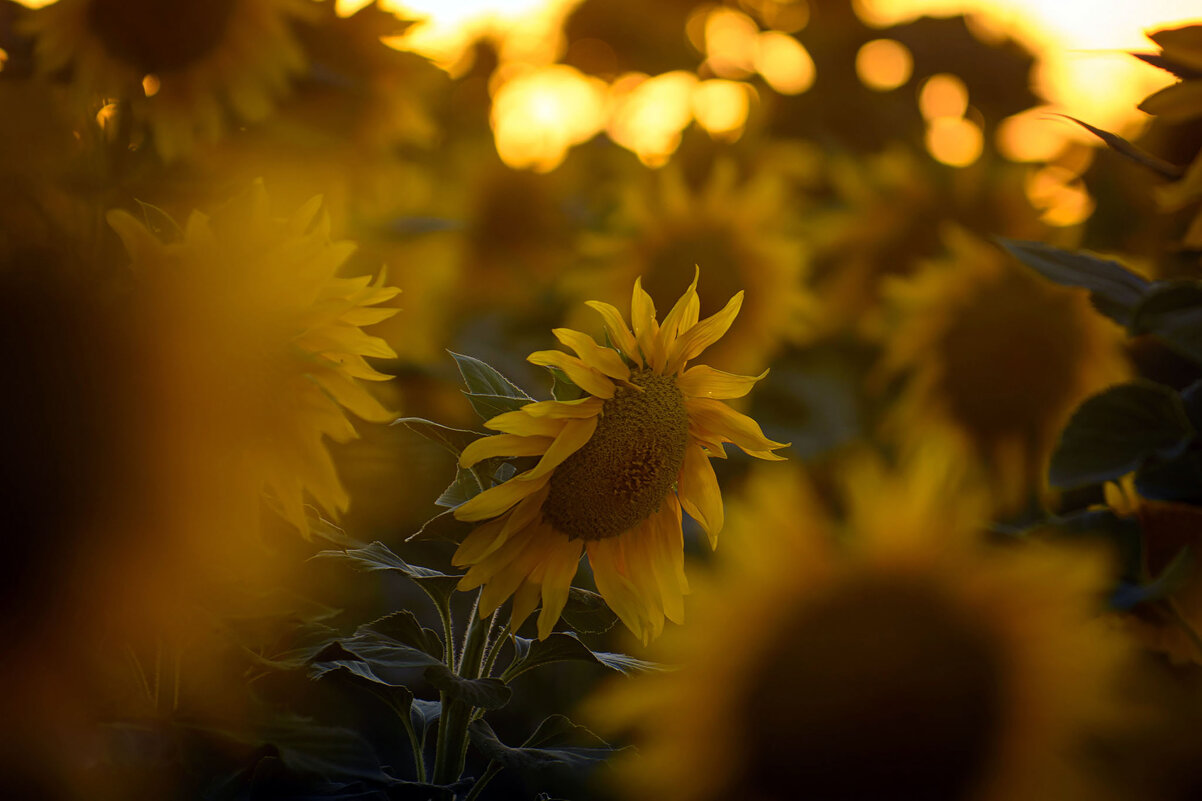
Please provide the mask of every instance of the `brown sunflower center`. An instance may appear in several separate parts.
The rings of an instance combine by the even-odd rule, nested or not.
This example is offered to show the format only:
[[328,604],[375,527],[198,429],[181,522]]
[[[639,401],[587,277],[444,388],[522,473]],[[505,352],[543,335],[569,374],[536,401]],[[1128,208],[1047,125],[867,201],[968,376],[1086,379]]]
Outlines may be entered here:
[[757,801],[785,801],[804,787],[807,797],[828,801],[887,798],[917,801],[948,801],[973,797],[995,751],[1000,720],[1003,670],[996,644],[955,605],[952,597],[916,579],[872,577],[842,584],[781,629],[748,682],[740,712],[745,733],[742,770],[716,798],[740,797]]
[[90,29],[102,42],[110,54],[145,73],[158,73],[182,70],[214,51],[225,35],[237,0],[102,0],[92,0],[87,9],[87,23]]
[[631,381],[643,390],[621,387],[604,403],[595,433],[587,443],[555,469],[543,508],[545,519],[572,539],[597,540],[616,536],[627,531],[657,511],[676,480],[683,463],[688,434],[688,417],[683,397],[672,376],[662,376],[646,369],[632,373]]

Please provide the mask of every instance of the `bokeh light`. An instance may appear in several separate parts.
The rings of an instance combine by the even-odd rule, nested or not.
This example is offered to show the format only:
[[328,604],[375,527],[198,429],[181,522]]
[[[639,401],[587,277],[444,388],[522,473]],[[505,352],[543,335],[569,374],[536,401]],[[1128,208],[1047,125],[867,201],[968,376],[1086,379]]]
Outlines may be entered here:
[[601,130],[604,119],[605,88],[603,81],[588,78],[572,67],[556,65],[530,71],[502,83],[494,95],[491,118],[498,153],[507,164],[515,168],[531,167],[539,171],[548,171],[561,163],[571,146],[586,141]]
[[899,42],[888,39],[877,39],[869,42],[862,46],[856,57],[856,72],[862,83],[869,88],[878,91],[888,91],[898,88],[909,80],[913,67],[913,57],[907,48]]

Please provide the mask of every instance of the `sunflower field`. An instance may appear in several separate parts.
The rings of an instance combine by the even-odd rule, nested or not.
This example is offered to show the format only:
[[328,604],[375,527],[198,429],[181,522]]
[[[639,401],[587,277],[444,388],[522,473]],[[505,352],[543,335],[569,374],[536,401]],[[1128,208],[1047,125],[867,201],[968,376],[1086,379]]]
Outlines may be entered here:
[[8,799],[258,801],[1186,801],[1202,797],[1202,6],[1195,0],[1044,2],[1033,0],[0,0],[0,342],[9,369],[0,401],[4,448],[0,791]]

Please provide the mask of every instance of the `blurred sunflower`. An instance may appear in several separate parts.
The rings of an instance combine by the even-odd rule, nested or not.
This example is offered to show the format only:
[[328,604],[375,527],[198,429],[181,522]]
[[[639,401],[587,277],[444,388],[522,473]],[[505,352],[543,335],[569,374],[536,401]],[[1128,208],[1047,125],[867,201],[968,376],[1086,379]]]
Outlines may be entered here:
[[696,589],[693,625],[675,630],[658,646],[659,657],[681,669],[624,682],[591,699],[591,715],[605,726],[632,729],[640,754],[614,766],[628,797],[674,801],[892,798],[991,801],[1031,798],[1103,798],[1075,749],[1089,736],[1119,723],[1113,683],[1126,658],[1126,643],[1114,628],[1098,618],[1107,562],[1096,552],[1058,551],[1046,546],[1002,549],[985,545],[978,527],[984,523],[985,498],[953,473],[946,452],[895,475],[866,460],[848,472],[847,520],[835,523],[809,484],[790,471],[753,476],[743,503],[732,505],[730,535],[739,542],[711,579]]
[[644,179],[623,183],[619,205],[606,233],[587,235],[583,249],[605,269],[600,273],[581,269],[569,275],[569,293],[580,298],[593,291],[616,301],[636,275],[642,276],[649,293],[668,295],[671,287],[680,285],[696,265],[704,265],[714,281],[700,299],[703,313],[711,314],[739,287],[747,287],[748,304],[745,313],[708,358],[719,367],[736,372],[757,372],[766,366],[780,346],[805,336],[807,318],[813,314],[813,301],[803,287],[807,272],[807,246],[791,226],[792,215],[784,181],[774,170],[763,169],[742,180],[733,161],[719,159],[699,189],[692,189],[681,167],[674,163]]
[[161,3],[156,0],[60,0],[30,13],[25,23],[27,32],[36,37],[36,57],[40,73],[50,75],[70,68],[70,82],[88,109],[113,99],[127,102],[136,122],[152,131],[155,147],[164,160],[172,160],[188,152],[198,140],[215,140],[225,126],[226,109],[231,109],[243,121],[256,121],[268,116],[277,97],[285,92],[291,76],[301,71],[306,60],[291,28],[292,20],[309,15],[311,3],[304,0],[222,0]]
[[945,429],[955,436],[966,458],[973,459],[989,472],[1001,510],[1017,511],[1045,486],[1046,465],[1060,431],[1073,410],[1090,395],[1129,376],[1130,369],[1123,351],[1121,330],[1090,307],[1086,293],[1055,286],[1021,269],[999,250],[959,229],[946,229],[949,257],[924,264],[912,277],[889,284],[884,291],[896,317],[887,336],[879,376],[891,379],[905,375],[902,393],[886,425],[902,443],[919,443],[934,430]]
[[709,458],[725,456],[723,444],[730,441],[757,459],[782,459],[771,451],[785,446],[765,438],[757,423],[719,401],[744,396],[760,377],[731,375],[700,364],[686,370],[685,365],[727,332],[741,307],[743,292],[736,293],[719,313],[700,321],[696,277],[660,325],[651,298],[636,278],[632,302],[633,333],[614,306],[595,300],[587,304],[601,316],[613,348],[599,346],[589,335],[562,327],[553,332],[577,357],[558,351],[539,351],[528,356],[531,363],[560,369],[588,395],[576,401],[541,401],[492,418],[484,425],[502,433],[475,441],[462,452],[460,463],[464,468],[494,456],[541,456],[536,466],[476,496],[454,510],[458,520],[483,523],[462,542],[452,560],[458,566],[471,566],[458,587],[466,591],[484,585],[479,607],[482,616],[490,614],[512,594],[514,630],[543,600],[537,626],[540,638],[549,636],[565,604],[582,550],[586,550],[598,590],[628,628],[646,643],[662,631],[665,617],[677,623],[683,619],[683,596],[686,592],[681,521],[682,508],[704,528],[713,546],[723,523],[722,498]]
[[256,495],[263,490],[287,520],[308,537],[305,496],[311,496],[326,513],[342,513],[349,502],[322,437],[343,443],[357,435],[345,411],[371,421],[388,421],[394,416],[358,382],[389,379],[368,365],[364,357],[390,358],[394,355],[386,343],[361,329],[396,314],[395,308],[372,308],[400,292],[368,277],[340,278],[336,273],[355,248],[354,243],[330,241],[329,219],[320,212],[321,198],[313,198],[288,220],[272,218],[264,185],[258,183],[212,218],[194,211],[176,242],[162,242],[158,233],[123,210],[107,215],[130,255],[147,337],[156,349],[152,364],[172,428],[188,438],[179,440],[210,454]]

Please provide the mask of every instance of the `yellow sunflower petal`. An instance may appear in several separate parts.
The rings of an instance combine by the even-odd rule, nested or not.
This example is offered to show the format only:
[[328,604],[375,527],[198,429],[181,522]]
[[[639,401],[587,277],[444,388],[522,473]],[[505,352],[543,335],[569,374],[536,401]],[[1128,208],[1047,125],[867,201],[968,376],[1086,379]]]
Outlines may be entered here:
[[486,459],[498,456],[532,456],[544,454],[553,441],[553,438],[542,436],[524,436],[509,434],[499,434],[491,436],[483,437],[472,442],[460,453],[459,467],[468,468]]
[[720,339],[731,326],[741,307],[744,293],[740,291],[730,299],[723,309],[681,333],[673,344],[663,368],[665,374],[675,373],[688,361],[697,356],[709,346]]
[[706,398],[691,398],[684,401],[690,418],[690,430],[696,429],[700,440],[712,440],[716,438],[724,442],[731,442],[752,456],[772,460],[784,458],[771,453],[775,449],[786,447],[789,443],[778,443],[766,438],[758,424],[753,419],[734,410],[719,401]]
[[731,399],[745,396],[757,382],[767,376],[768,369],[758,376],[746,376],[733,374],[718,370],[707,365],[696,365],[684,371],[677,379],[677,386],[686,397],[701,397],[717,399]]
[[644,614],[637,592],[629,576],[625,558],[620,546],[619,537],[589,541],[586,547],[595,582],[600,594],[626,627],[642,641],[646,641],[649,633]]
[[670,497],[665,501],[664,508],[652,518],[650,557],[653,570],[659,587],[665,614],[669,620],[679,624],[684,623],[684,607],[683,596],[689,592],[689,586],[684,569],[684,553],[681,520],[681,506]]
[[555,328],[552,332],[561,343],[575,351],[582,362],[586,365],[613,379],[624,381],[630,379],[630,369],[615,350],[598,345],[589,335],[567,328]]
[[333,371],[314,372],[310,377],[328,393],[332,399],[365,420],[377,422],[387,422],[395,419],[396,414],[385,407],[363,386],[342,373]]
[[451,558],[451,564],[457,567],[475,564],[502,544],[501,537],[504,527],[510,516],[502,516],[488,522],[476,528],[464,538]]
[[483,491],[455,509],[453,513],[456,519],[467,522],[482,521],[499,515],[511,508],[521,500],[542,488],[549,476],[542,475],[526,481],[524,472],[501,484]]
[[541,587],[538,583],[527,580],[522,583],[514,593],[511,610],[510,625],[510,632],[516,632],[538,605],[540,597]]
[[542,609],[538,619],[538,639],[547,639],[560,616],[568,598],[570,587],[577,570],[582,550],[582,541],[569,539],[558,534],[554,539],[557,545],[547,553],[541,582]]
[[690,442],[685,451],[685,456],[679,479],[679,500],[685,511],[699,523],[708,536],[711,548],[717,548],[717,538],[722,528],[724,520],[723,503],[718,483],[711,464],[698,443]]
[[587,443],[595,431],[598,423],[598,417],[568,420],[564,423],[560,433],[546,451],[536,466],[522,476],[523,480],[535,480],[542,477],[549,477],[552,470]]
[[582,418],[597,415],[601,410],[604,403],[602,399],[591,396],[572,401],[540,401],[527,404],[520,409],[521,412],[532,417],[541,417],[561,419],[570,418]]
[[563,419],[547,417],[536,417],[531,415],[526,411],[529,405],[511,412],[505,412],[490,419],[484,423],[484,427],[504,433],[523,436],[556,437],[564,425]]
[[554,546],[554,537],[547,537],[545,528],[532,528],[523,533],[522,537],[513,539],[495,554],[497,566],[496,570],[485,584],[480,596],[479,609],[481,616],[489,615],[516,591],[539,561],[545,558],[545,550]]
[[636,363],[639,367],[643,367],[643,360],[636,339],[626,324],[617,308],[610,304],[599,301],[587,301],[586,305],[598,312],[602,317],[603,323],[611,341],[629,358]]
[[546,350],[532,353],[526,359],[535,365],[556,367],[564,372],[572,382],[593,396],[607,399],[613,396],[615,389],[613,382],[601,373],[578,359],[560,351]]
[[691,284],[681,296],[665,318],[658,334],[656,345],[657,352],[670,353],[672,346],[679,334],[695,325],[699,314],[700,304],[696,289],[699,278],[699,268],[695,268],[695,275]]
[[653,358],[655,341],[659,328],[655,315],[655,309],[653,301],[642,287],[641,277],[636,279],[633,291],[631,310],[632,328],[639,347],[643,354],[648,366],[658,370],[662,365]]

